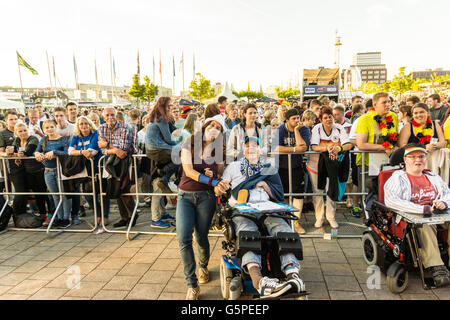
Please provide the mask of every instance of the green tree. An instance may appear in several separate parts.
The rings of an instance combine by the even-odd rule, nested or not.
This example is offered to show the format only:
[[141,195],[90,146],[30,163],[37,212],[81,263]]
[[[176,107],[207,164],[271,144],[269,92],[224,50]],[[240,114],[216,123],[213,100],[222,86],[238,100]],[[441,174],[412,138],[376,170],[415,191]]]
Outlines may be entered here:
[[362,83],[361,90],[364,94],[369,94],[381,91],[383,91],[383,87],[379,85],[374,81],[370,82]]
[[150,78],[147,76],[145,76],[144,79],[145,82],[143,86],[144,88],[142,99],[143,100],[147,102],[153,101],[158,94],[158,86],[152,83],[151,82]]
[[238,92],[235,91],[231,92],[239,98],[241,98],[246,97],[249,101],[252,100],[260,99],[260,98],[264,97],[264,94],[261,92],[245,90]]
[[282,99],[288,99],[300,94],[300,90],[297,90],[290,88],[286,90],[279,90],[278,88],[276,89],[277,95],[278,97]]
[[189,93],[194,99],[203,100],[209,99],[215,97],[215,91],[211,84],[210,80],[205,79],[205,77],[199,73],[196,73],[194,80],[192,80],[190,85],[189,88]]
[[412,77],[411,73],[407,75],[404,73],[406,67],[400,67],[399,72],[398,74],[394,76],[392,80],[388,82],[389,84],[389,92],[390,92],[395,95],[402,94],[407,91],[412,90],[413,85],[414,81]]
[[139,74],[134,74],[133,77],[132,84],[129,91],[127,92],[128,94],[129,95],[135,98],[136,98],[137,103],[144,98],[145,86],[140,83],[140,78]]

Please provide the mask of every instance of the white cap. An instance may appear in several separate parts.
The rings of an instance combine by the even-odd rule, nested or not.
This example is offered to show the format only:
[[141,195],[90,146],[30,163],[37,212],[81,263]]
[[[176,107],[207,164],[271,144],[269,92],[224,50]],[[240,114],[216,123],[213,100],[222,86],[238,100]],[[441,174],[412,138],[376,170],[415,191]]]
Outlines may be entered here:
[[221,115],[219,114],[212,117],[205,119],[204,124],[209,123],[207,122],[215,121],[219,123],[222,127],[223,131],[227,130],[226,129],[224,117]]

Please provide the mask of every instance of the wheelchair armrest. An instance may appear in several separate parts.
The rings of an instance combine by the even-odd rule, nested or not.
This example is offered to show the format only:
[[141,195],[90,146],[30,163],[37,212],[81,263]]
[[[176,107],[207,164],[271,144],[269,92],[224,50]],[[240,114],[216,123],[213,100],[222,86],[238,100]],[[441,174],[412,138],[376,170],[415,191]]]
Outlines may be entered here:
[[391,211],[393,209],[391,209],[384,204],[378,201],[374,200],[373,203],[374,206],[378,207],[383,210],[387,211]]

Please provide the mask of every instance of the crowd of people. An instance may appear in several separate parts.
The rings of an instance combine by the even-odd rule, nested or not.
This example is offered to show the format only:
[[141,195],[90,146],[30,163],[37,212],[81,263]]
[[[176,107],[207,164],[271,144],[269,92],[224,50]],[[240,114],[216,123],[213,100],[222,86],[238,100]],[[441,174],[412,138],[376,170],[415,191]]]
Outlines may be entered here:
[[[29,209],[45,217],[45,226],[54,218],[53,227],[64,228],[81,223],[85,200],[91,209],[96,203],[98,224],[109,225],[110,199],[117,199],[121,219],[113,224],[114,228],[137,224],[138,215],[131,221],[136,199],[128,195],[133,184],[138,184],[142,192],[155,194],[144,200],[151,203],[151,228],[168,229],[175,222],[184,271],[188,287],[187,299],[198,299],[199,285],[209,281],[208,263],[210,251],[208,237],[216,206],[218,196],[232,189],[250,177],[261,173],[268,164],[275,170],[284,191],[281,200],[291,194],[298,219],[295,223],[295,233],[306,234],[302,224],[302,213],[312,209],[315,213],[315,227],[321,229],[326,219],[332,228],[340,228],[335,216],[337,201],[344,201],[353,214],[359,217],[362,205],[360,197],[345,194],[365,191],[370,187],[371,177],[395,150],[411,143],[418,143],[424,146],[430,163],[438,150],[450,148],[450,109],[448,99],[435,94],[422,98],[413,95],[402,101],[395,100],[386,92],[377,92],[370,98],[355,96],[351,100],[334,101],[325,96],[305,102],[250,103],[243,101],[230,101],[225,97],[219,97],[218,102],[206,105],[180,105],[178,101],[169,97],[160,97],[154,105],[126,110],[112,106],[80,110],[76,103],[70,102],[64,107],[44,109],[41,103],[37,103],[23,115],[11,110],[4,113],[3,129],[0,133],[0,157],[7,157],[8,175],[15,192],[45,192],[58,193],[61,186],[58,180],[57,159],[67,156],[93,160],[95,173],[102,177],[98,181],[105,186],[107,196],[82,196],[36,195]],[[284,291],[286,287],[259,274],[260,256],[248,255],[245,262],[256,289],[271,294]],[[279,199],[279,194],[264,180],[254,186],[246,200],[258,201]],[[287,255],[282,263],[289,281],[301,291],[305,288],[298,276],[299,264],[291,255]],[[27,212],[28,196],[16,195],[13,199],[13,216]],[[129,174],[128,169],[132,164],[131,155],[146,155],[138,161],[138,177]],[[434,167],[448,187],[449,179],[449,167]],[[193,246],[193,230],[200,260],[197,275]],[[177,192],[175,217],[168,213],[167,208],[173,204]],[[99,158],[106,156],[103,172],[98,169]],[[239,230],[248,226],[248,222],[235,220]],[[86,191],[86,185],[77,185],[73,192]],[[349,153],[350,149],[377,153],[371,154]],[[313,192],[327,195],[306,197],[301,194]],[[231,196],[230,202],[235,204],[241,200]],[[445,201],[439,207],[447,208],[450,203]],[[276,228],[290,230],[287,224]],[[99,208],[104,207],[102,222]],[[365,179],[362,184],[363,162]]]

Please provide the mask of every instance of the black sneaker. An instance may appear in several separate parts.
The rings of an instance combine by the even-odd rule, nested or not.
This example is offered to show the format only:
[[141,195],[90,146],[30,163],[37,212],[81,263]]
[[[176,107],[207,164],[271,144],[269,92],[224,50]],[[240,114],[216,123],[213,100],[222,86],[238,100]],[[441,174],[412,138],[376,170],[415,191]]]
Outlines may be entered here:
[[51,228],[59,228],[60,225],[62,220],[61,220],[57,218],[55,218],[55,221],[54,219],[52,226],[51,224]]
[[431,268],[433,279],[435,283],[436,287],[441,287],[449,285],[450,283],[449,273],[447,269],[444,265],[440,265],[442,266],[435,266]]
[[70,226],[71,226],[70,220],[61,220],[59,223],[58,228],[63,229],[65,229],[69,227]]
[[122,227],[127,225],[127,221],[123,220],[120,220],[120,221],[114,224],[113,227],[115,228]]

